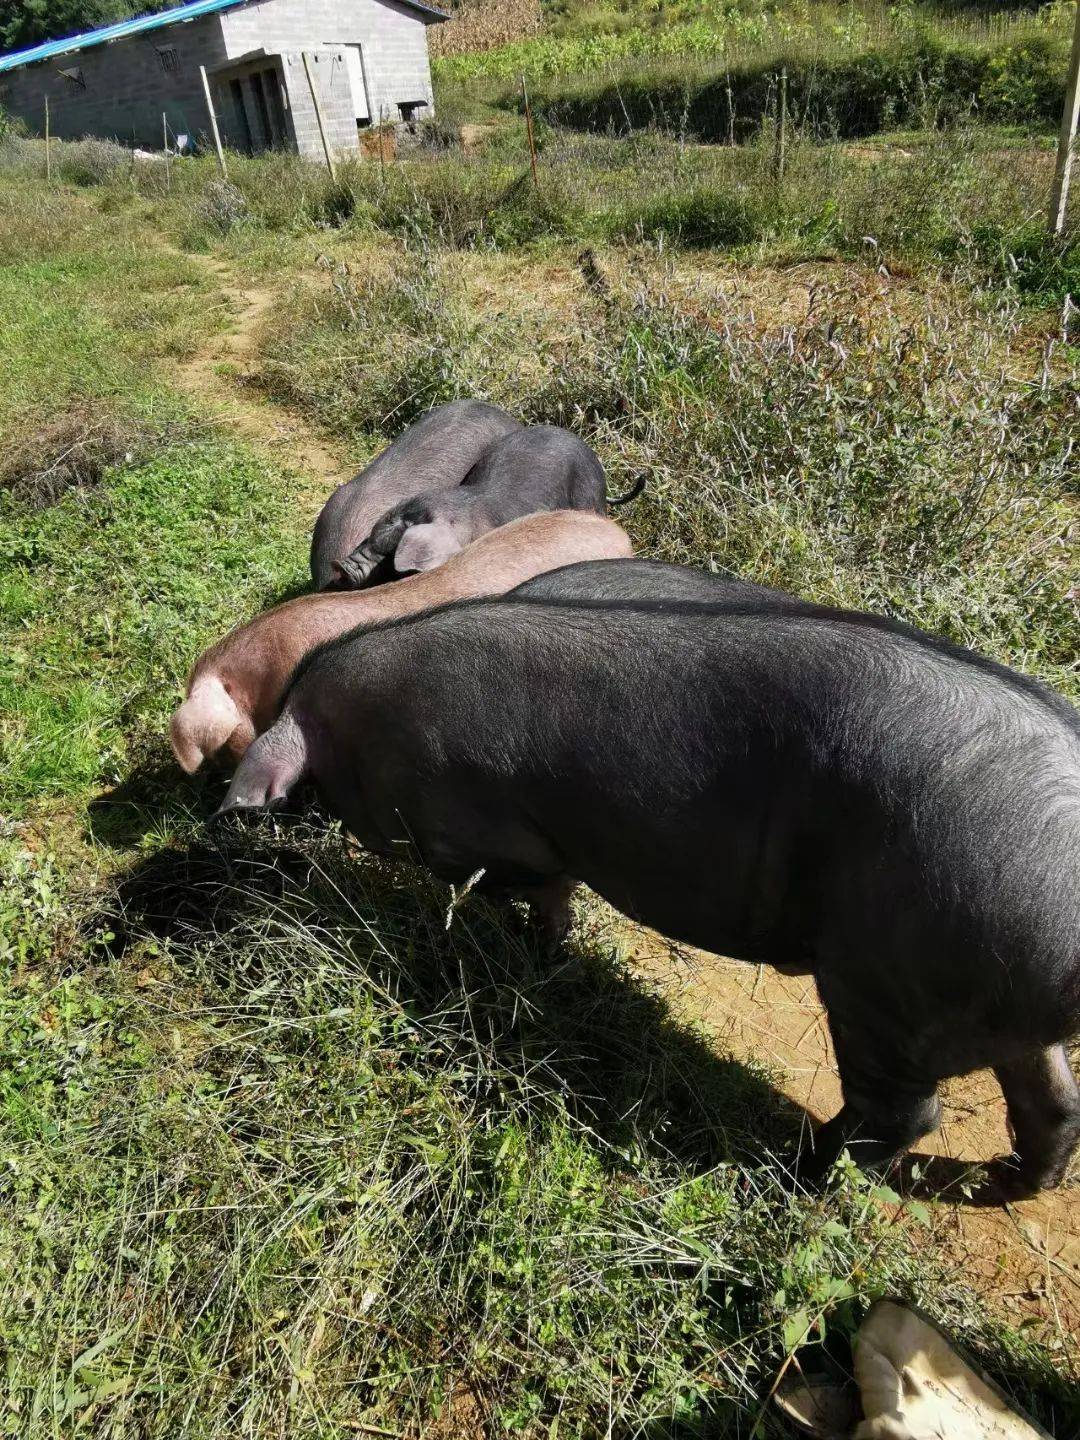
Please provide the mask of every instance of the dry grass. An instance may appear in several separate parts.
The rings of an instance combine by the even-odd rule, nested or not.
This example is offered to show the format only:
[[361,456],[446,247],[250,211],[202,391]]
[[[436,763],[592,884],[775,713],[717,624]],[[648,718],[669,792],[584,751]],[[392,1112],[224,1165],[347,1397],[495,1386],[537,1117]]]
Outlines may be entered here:
[[72,489],[86,489],[99,484],[110,468],[133,461],[147,451],[151,438],[133,419],[105,411],[100,404],[75,400],[61,413],[43,420],[39,426],[27,423],[8,441],[0,469],[0,489],[6,490],[16,502],[34,511],[54,505]]
[[438,57],[481,52],[541,33],[544,17],[540,0],[463,0],[453,8],[453,17],[448,23],[429,29],[429,46],[432,56]]

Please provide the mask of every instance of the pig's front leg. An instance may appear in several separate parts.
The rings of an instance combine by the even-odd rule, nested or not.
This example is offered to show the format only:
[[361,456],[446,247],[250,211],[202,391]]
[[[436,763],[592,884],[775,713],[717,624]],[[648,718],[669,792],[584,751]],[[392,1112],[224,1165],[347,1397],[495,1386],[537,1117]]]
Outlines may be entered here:
[[844,1099],[840,1113],[819,1128],[813,1138],[812,1153],[799,1158],[799,1178],[811,1184],[824,1180],[845,1149],[864,1171],[885,1166],[939,1126],[941,1113],[935,1077],[922,1074],[910,1061],[911,1039],[900,1022],[893,1029],[877,1023],[828,972],[818,977],[819,991],[827,1009]]
[[572,914],[571,901],[578,882],[571,877],[560,876],[542,884],[515,888],[515,895],[529,904],[532,918],[545,948],[555,950],[565,941],[572,924]]

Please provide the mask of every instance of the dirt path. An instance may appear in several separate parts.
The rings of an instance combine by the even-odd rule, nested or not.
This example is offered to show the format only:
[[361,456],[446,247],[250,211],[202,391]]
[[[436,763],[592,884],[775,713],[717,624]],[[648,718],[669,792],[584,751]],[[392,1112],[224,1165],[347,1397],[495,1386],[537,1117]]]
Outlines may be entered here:
[[240,439],[302,475],[304,493],[311,495],[312,521],[333,488],[356,473],[346,454],[319,438],[307,421],[268,399],[251,385],[259,331],[278,300],[276,291],[238,280],[226,263],[216,257],[185,256],[191,262],[202,265],[214,281],[222,305],[229,314],[229,326],[193,356],[179,363],[173,375],[181,388]]
[[[718,1047],[738,1058],[757,1057],[777,1071],[781,1091],[818,1121],[831,1115],[841,1106],[839,1081],[825,1018],[810,977],[785,977],[771,970],[674,947],[648,932],[635,933],[629,962],[663,990],[680,1014],[701,1023],[716,1036]],[[1004,1207],[983,1207],[943,1200],[933,1208],[932,1236],[955,1267],[958,1281],[975,1285],[995,1307],[1015,1323],[1034,1325],[1048,1343],[1071,1353],[1076,1366],[1075,1338],[1080,1334],[1080,1188],[1075,1166],[1071,1184],[1030,1201]],[[1004,1104],[993,1075],[981,1073],[949,1083],[942,1093],[944,1116],[941,1129],[919,1145],[919,1155],[941,1157],[957,1170],[1009,1151]]]

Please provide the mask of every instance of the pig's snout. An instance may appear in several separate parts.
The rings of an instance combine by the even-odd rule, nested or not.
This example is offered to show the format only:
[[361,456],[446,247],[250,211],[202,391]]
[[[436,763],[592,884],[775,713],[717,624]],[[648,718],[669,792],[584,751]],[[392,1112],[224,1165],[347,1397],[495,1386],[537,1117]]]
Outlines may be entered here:
[[274,726],[250,746],[240,764],[222,804],[211,818],[219,819],[235,811],[280,808],[307,769],[306,740],[300,727],[293,716],[286,712]]
[[335,562],[333,568],[342,589],[360,589],[364,587],[378,564],[377,560],[355,552],[342,560]]
[[272,810],[281,808],[285,804],[286,796],[268,796],[264,790],[257,789],[234,791],[235,787],[231,787],[222,803],[209,817],[211,821],[216,821],[238,812],[256,810]]
[[170,722],[170,741],[173,752],[182,769],[189,774],[195,773],[206,759],[222,750],[242,722],[240,711],[220,680],[215,677],[197,682],[189,696],[173,715]]

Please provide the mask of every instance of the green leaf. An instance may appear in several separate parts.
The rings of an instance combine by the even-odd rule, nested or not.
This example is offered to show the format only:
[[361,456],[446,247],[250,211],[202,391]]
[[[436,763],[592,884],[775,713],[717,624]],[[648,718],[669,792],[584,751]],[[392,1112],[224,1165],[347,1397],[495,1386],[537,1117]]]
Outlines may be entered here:
[[803,1344],[810,1327],[810,1317],[805,1310],[801,1309],[795,1312],[784,1321],[782,1329],[782,1338],[785,1351],[789,1354],[798,1349]]

